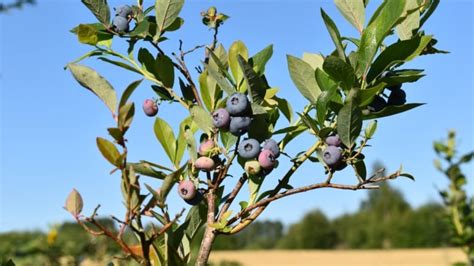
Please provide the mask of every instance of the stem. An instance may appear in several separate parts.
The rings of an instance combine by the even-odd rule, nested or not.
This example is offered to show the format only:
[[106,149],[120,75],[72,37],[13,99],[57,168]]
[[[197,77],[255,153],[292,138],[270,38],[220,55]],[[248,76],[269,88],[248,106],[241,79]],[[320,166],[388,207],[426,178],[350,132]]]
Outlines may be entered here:
[[207,223],[206,228],[202,242],[200,248],[198,257],[195,265],[202,266],[208,265],[207,264],[212,247],[214,241],[216,236],[214,230],[211,226],[215,221],[215,198],[214,189],[210,188],[207,197],[208,208],[207,217]]

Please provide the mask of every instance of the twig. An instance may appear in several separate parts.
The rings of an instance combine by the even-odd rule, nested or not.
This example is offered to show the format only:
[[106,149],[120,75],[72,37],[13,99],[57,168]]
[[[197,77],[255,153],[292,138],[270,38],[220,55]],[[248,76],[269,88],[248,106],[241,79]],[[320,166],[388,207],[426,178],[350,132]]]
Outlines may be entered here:
[[220,217],[216,220],[221,220],[219,219],[223,216],[221,215],[226,212],[239,192],[243,185],[246,181],[248,178],[246,174],[243,174],[241,178],[240,177],[236,185],[230,194],[228,198],[220,211],[220,215],[217,217]]

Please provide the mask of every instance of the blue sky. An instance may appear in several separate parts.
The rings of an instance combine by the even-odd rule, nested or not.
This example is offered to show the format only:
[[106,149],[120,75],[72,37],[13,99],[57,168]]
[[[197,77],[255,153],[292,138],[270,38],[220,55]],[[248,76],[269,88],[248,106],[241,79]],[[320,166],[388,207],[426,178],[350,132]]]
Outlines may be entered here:
[[[46,229],[49,225],[71,218],[62,208],[65,198],[72,188],[79,189],[85,201],[85,213],[90,212],[98,203],[102,205],[101,214],[123,214],[118,176],[107,174],[112,168],[101,156],[95,145],[96,136],[107,137],[106,128],[114,125],[110,115],[101,102],[77,84],[63,66],[92,48],[78,43],[76,37],[68,31],[79,23],[94,22],[94,18],[79,0],[39,0],[38,5],[0,15],[1,38],[0,47],[1,150],[0,197],[0,231],[28,229]],[[400,164],[418,180],[399,179],[390,183],[401,190],[414,207],[430,201],[440,201],[435,187],[444,187],[448,183],[433,167],[432,141],[445,137],[448,129],[457,129],[461,152],[473,150],[473,127],[474,121],[473,96],[473,2],[458,1],[442,1],[437,11],[425,26],[425,31],[436,36],[439,48],[451,51],[448,55],[425,56],[410,63],[408,67],[425,69],[427,76],[417,83],[405,86],[409,102],[425,102],[429,104],[410,112],[380,120],[378,130],[370,148],[366,150],[368,168],[378,159],[394,172]],[[273,42],[275,53],[267,67],[267,76],[270,84],[281,89],[280,96],[288,99],[296,111],[300,111],[305,102],[291,82],[287,69],[286,54],[301,56],[303,52],[321,52],[326,54],[334,49],[318,11],[321,6],[336,21],[343,35],[356,36],[357,32],[344,20],[331,1],[187,1],[182,14],[186,21],[182,30],[169,35],[170,39],[164,46],[165,51],[177,51],[179,39],[183,39],[185,47],[190,48],[198,44],[209,43],[212,34],[200,23],[200,12],[212,5],[232,17],[222,28],[219,39],[227,49],[235,39],[245,41],[252,55]],[[325,189],[286,198],[271,205],[262,216],[269,219],[279,219],[287,223],[295,222],[311,209],[320,208],[331,217],[356,210],[360,202],[366,195],[365,191],[340,191]],[[152,131],[154,121],[138,112],[129,135],[130,158],[135,161],[140,159],[168,162]],[[99,71],[119,92],[139,77],[93,59],[83,62]],[[324,178],[320,165],[304,165],[293,179],[292,185],[297,186],[320,181]],[[159,116],[176,121],[183,118],[184,112],[177,106],[163,104]],[[143,83],[131,99],[140,105],[146,97],[154,96],[148,83]],[[294,142],[288,152],[293,155],[313,140],[308,136]],[[348,170],[337,175],[335,181],[352,183],[356,180]],[[198,65],[201,51],[189,56],[188,61],[190,66]],[[173,194],[170,199],[171,209],[185,205]],[[264,187],[271,188],[279,176],[273,174]],[[113,48],[124,52],[125,46],[117,39]],[[372,12],[379,1],[372,0],[367,12]],[[464,170],[473,178],[474,168],[472,164]],[[282,162],[277,174],[282,174],[288,163]],[[109,1],[111,6],[118,6],[126,1]],[[474,192],[474,182],[470,182],[469,191]],[[157,182],[146,180],[149,184],[159,186]],[[231,186],[236,180],[229,180]],[[149,4],[155,1],[144,0]]]

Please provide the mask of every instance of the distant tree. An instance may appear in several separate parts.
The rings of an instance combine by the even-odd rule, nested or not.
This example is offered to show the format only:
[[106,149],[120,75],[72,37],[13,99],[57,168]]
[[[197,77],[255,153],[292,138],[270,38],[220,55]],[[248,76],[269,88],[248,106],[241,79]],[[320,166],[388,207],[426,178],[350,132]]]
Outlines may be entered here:
[[278,221],[274,222],[274,221],[258,221],[253,223],[245,230],[241,234],[233,235],[227,238],[218,238],[215,243],[215,249],[219,250],[252,249],[270,249],[274,248],[279,239],[283,236],[283,224]]
[[32,5],[36,3],[36,0],[16,0],[14,1],[10,1],[6,3],[2,3],[6,1],[4,1],[0,2],[0,13],[5,12],[12,9],[19,9],[26,5]]
[[282,238],[278,245],[279,248],[292,249],[329,249],[334,247],[337,242],[337,235],[328,218],[319,210],[315,210],[305,215],[301,221],[295,224],[291,225],[287,233],[284,238]]

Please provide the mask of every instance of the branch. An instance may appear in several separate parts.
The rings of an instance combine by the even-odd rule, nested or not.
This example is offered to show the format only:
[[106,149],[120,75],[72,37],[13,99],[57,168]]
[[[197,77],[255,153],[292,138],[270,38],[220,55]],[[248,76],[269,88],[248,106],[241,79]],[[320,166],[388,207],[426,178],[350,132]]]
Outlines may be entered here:
[[222,214],[226,212],[239,192],[243,185],[246,181],[248,178],[246,174],[243,174],[230,194],[228,198],[224,204],[220,212],[219,218],[216,220],[220,220],[222,216]]
[[291,195],[308,191],[321,188],[330,188],[346,190],[376,189],[380,188],[377,186],[369,185],[392,179],[394,179],[400,176],[402,174],[401,170],[387,176],[376,178],[376,174],[366,180],[355,185],[335,184],[328,182],[318,183],[293,189],[287,190],[269,197],[261,200],[254,204],[249,206],[240,212],[238,214],[228,221],[227,225],[231,224],[253,210],[258,209],[254,213],[233,228],[228,234],[234,234],[240,231],[250,224],[254,220],[258,217],[269,204],[274,201]]

